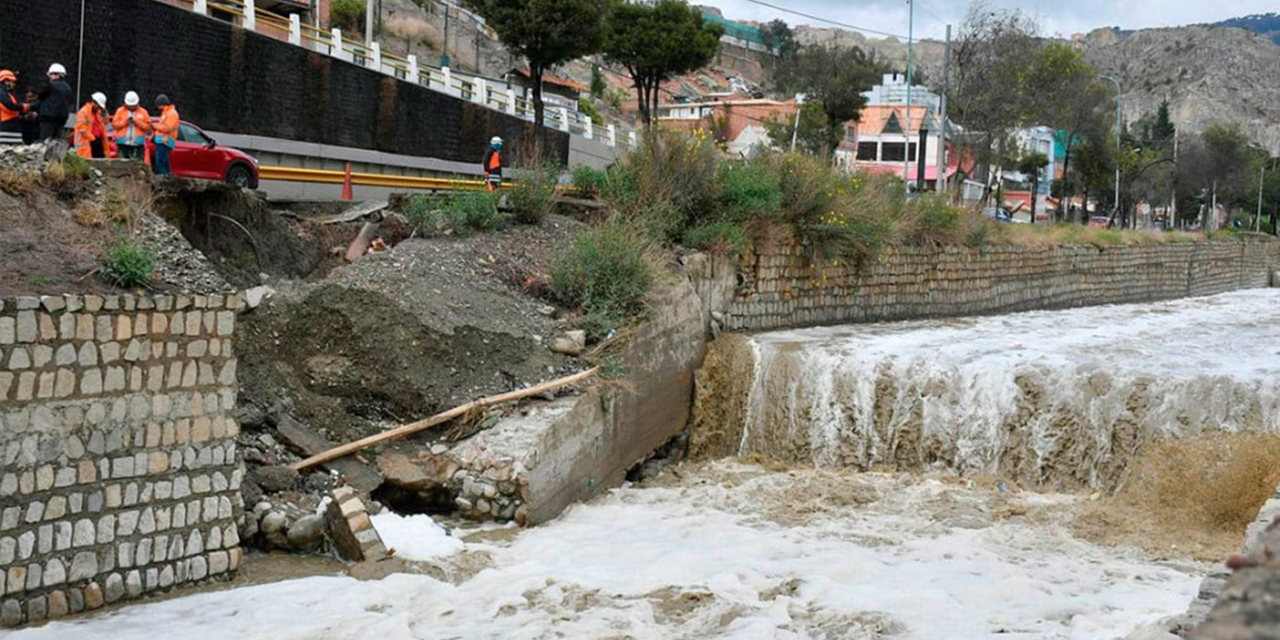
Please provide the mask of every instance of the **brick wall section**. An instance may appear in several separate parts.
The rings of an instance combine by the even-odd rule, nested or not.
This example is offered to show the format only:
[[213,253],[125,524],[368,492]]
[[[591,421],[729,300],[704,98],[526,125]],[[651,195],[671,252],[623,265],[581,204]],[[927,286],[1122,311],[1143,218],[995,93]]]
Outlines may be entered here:
[[941,249],[903,247],[885,251],[879,260],[860,269],[847,264],[812,262],[797,246],[783,247],[747,257],[741,266],[742,283],[725,319],[726,329],[748,331],[855,322],[886,321],[926,317],[976,315],[1180,298],[1269,285],[1270,274],[1280,263],[1280,242],[1262,236],[1189,243],[1118,246],[1103,249],[1075,246],[1040,248],[1001,246],[978,250],[954,247]]
[[236,400],[236,362],[231,349],[236,313],[244,305],[241,296],[86,296],[0,299],[0,626],[12,626],[90,609],[158,590],[232,574],[241,560],[234,516],[243,510],[239,489],[243,473],[235,452],[237,425],[229,416]]

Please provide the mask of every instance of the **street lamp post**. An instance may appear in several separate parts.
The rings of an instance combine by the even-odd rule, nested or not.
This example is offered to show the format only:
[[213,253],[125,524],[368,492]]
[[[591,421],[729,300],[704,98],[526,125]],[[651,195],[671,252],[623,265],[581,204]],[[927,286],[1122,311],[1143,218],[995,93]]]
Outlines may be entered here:
[[1116,161],[1115,184],[1114,205],[1116,213],[1119,214],[1120,198],[1120,172],[1119,159],[1121,132],[1121,87],[1118,80],[1109,76],[1098,76],[1102,79],[1107,80],[1115,84],[1116,92]]

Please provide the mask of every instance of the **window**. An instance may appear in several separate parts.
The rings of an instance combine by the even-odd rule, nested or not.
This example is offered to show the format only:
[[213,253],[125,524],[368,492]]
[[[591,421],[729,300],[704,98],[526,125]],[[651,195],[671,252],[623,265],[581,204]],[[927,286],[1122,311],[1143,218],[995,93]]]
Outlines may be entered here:
[[902,133],[902,127],[896,113],[891,114],[884,127],[881,133]]
[[847,126],[845,129],[845,133],[844,140],[848,142],[856,142],[857,138],[857,127]]
[[210,141],[193,126],[184,123],[180,125],[178,139],[183,141],[201,145],[207,145]]
[[912,142],[909,146],[909,155],[912,162],[916,161],[918,156],[918,143]]
[[881,155],[880,160],[884,162],[902,162],[905,158],[905,143],[891,143],[887,142],[882,144]]
[[862,161],[876,161],[878,153],[878,142],[860,142],[857,147],[857,160]]

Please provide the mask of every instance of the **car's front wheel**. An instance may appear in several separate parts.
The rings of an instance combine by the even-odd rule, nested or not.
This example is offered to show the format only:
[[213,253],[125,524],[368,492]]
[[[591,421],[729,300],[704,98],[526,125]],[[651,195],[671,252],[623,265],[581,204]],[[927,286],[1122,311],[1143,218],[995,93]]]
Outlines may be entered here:
[[250,188],[252,181],[252,175],[249,169],[241,165],[235,165],[229,169],[225,180],[232,185],[241,188]]

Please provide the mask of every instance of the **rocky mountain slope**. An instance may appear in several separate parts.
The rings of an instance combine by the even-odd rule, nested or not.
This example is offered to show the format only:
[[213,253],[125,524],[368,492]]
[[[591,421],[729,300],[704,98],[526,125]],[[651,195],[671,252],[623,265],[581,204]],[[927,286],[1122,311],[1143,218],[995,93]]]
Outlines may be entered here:
[[[1239,122],[1256,145],[1280,155],[1280,46],[1263,35],[1242,29],[1219,26],[1190,26],[1186,27],[1140,30],[1124,36],[1111,29],[1097,29],[1080,42],[1088,59],[1105,74],[1118,78],[1122,86],[1124,118],[1130,123],[1155,112],[1163,99],[1169,99],[1174,120],[1186,132],[1198,132],[1217,122]],[[905,67],[906,43],[892,38],[871,38],[843,30],[800,27],[796,35],[803,44],[856,45],[871,50],[897,68]],[[920,40],[915,49],[915,61],[929,85],[938,85],[942,72],[943,44],[933,40]]]

